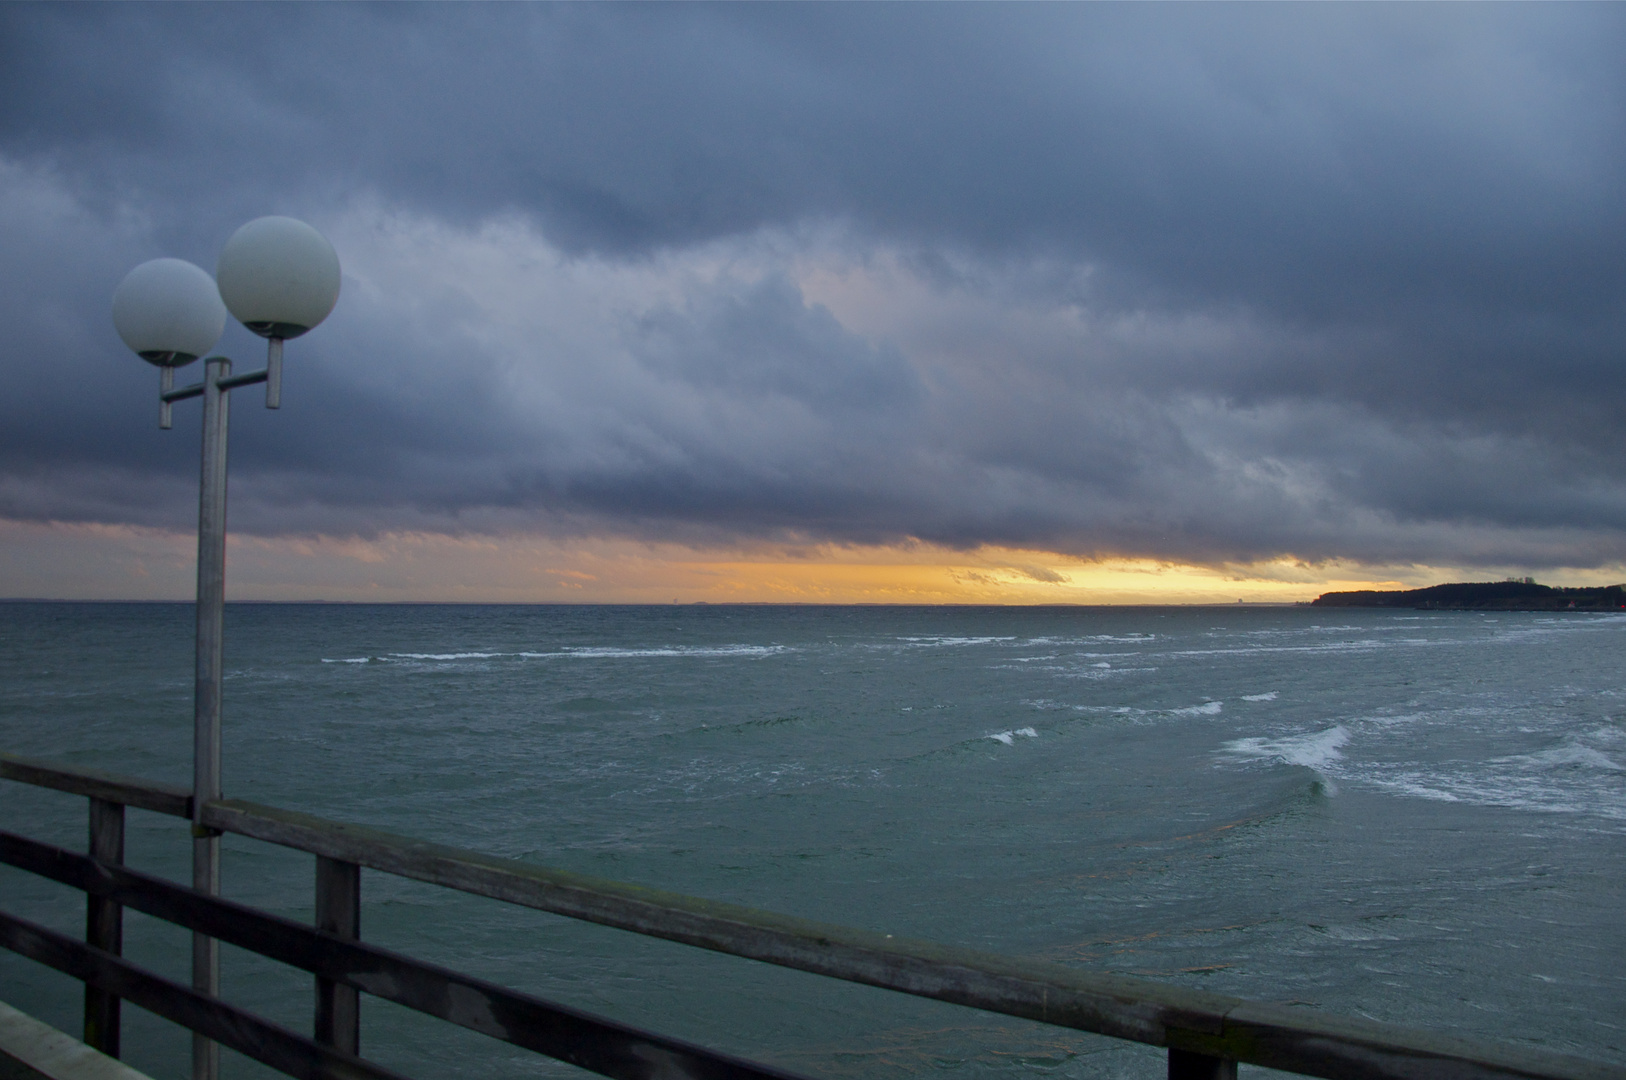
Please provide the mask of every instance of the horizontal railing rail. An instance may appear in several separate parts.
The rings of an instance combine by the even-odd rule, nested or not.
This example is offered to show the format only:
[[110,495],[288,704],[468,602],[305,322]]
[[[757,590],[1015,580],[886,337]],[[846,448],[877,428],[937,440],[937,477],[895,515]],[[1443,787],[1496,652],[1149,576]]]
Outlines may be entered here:
[[140,1006],[164,1018],[198,1032],[300,1080],[402,1080],[397,1074],[350,1055],[343,1054],[193,989],[152,974],[111,953],[93,947],[46,928],[0,912],[0,945]]
[[204,806],[202,821],[209,826],[469,893],[741,957],[1079,1030],[1337,1080],[1375,1080],[1380,1077],[1438,1077],[1442,1063],[1451,1062],[1453,1075],[1464,1077],[1611,1077],[1626,1080],[1626,1068],[1590,1073],[1584,1060],[1353,1019],[1342,1019],[1134,978],[1102,974],[843,927],[508,860],[236,799]]
[[[893,937],[521,863],[240,800],[221,800],[201,807],[199,825],[306,851],[340,866],[360,866],[548,912],[755,960],[994,1012],[1168,1048],[1171,1077],[1192,1078],[1231,1075],[1237,1061],[1333,1080],[1626,1080],[1626,1067],[1546,1051],[1298,1010],[1130,978]],[[0,776],[102,799],[116,792],[131,796],[129,804],[183,816],[188,809],[173,789],[100,773],[0,754]],[[109,870],[107,878],[85,879],[88,894],[134,907],[136,894],[115,892],[109,881],[136,882],[133,870]],[[347,988],[377,993],[339,968],[308,969]],[[231,905],[203,906],[216,918]]]
[[180,786],[136,779],[89,768],[42,761],[8,753],[0,753],[0,779],[8,779],[36,786],[99,799],[112,803],[188,819],[192,818],[192,792]]
[[[331,935],[292,921],[127,868],[105,865],[82,855],[0,830],[0,861],[323,977],[481,1033],[620,1080],[644,1080],[653,1062],[664,1062],[691,1080],[803,1080],[795,1074],[745,1061],[534,997],[371,945]],[[259,1057],[257,1040],[243,1040],[251,1056]],[[23,923],[0,913],[0,934],[5,923]]]

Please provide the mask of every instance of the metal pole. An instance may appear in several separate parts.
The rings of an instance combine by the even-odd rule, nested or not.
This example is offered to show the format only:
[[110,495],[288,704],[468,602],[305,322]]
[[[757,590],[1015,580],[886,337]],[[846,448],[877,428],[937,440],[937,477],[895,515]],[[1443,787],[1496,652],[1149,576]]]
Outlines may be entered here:
[[162,398],[173,389],[174,379],[174,368],[166,365],[160,369],[160,429],[169,430],[172,426],[172,403]]
[[280,409],[280,389],[283,354],[283,338],[273,337],[268,340],[266,378],[266,409]]
[[[220,836],[199,823],[203,807],[221,796],[221,719],[226,508],[227,447],[229,396],[217,383],[231,374],[231,361],[218,357],[207,360],[205,370],[197,573],[193,860],[193,887],[210,895],[219,895]],[[202,993],[219,996],[218,944],[213,938],[193,933],[193,987]],[[219,1074],[219,1047],[214,1041],[193,1033],[193,1080],[216,1080]]]

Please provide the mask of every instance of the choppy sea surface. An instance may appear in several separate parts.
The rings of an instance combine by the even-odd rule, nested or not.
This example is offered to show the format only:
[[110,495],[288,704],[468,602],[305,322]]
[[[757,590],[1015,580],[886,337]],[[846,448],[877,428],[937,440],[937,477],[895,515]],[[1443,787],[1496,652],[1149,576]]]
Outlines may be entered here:
[[[224,778],[227,794],[524,860],[823,920],[1326,1011],[1501,1039],[1626,1064],[1626,616],[1272,608],[513,607],[233,605],[228,608]],[[1163,1067],[1157,1050],[844,984],[581,924],[364,871],[364,938],[569,1004],[820,1077],[1154,1077]],[[0,604],[0,744],[8,751],[189,784],[192,612],[189,605]],[[371,999],[363,1004],[363,1054],[417,1077],[562,1076],[575,1070]],[[224,856],[225,893],[292,917],[310,918],[312,858],[228,836]],[[224,995],[299,1030],[310,1030],[310,977],[226,948]],[[0,827],[83,849],[84,800],[0,781]],[[69,1031],[77,1031],[80,985],[8,953],[0,955],[0,997]],[[190,1065],[185,1035],[126,1005],[125,1060],[157,1077],[182,1077]],[[83,898],[9,869],[0,872],[0,906],[82,935]],[[185,824],[132,810],[129,861],[184,881],[190,870]],[[127,914],[127,954],[185,982],[188,936],[137,914]],[[227,1053],[227,1076],[264,1076],[267,1070]]]

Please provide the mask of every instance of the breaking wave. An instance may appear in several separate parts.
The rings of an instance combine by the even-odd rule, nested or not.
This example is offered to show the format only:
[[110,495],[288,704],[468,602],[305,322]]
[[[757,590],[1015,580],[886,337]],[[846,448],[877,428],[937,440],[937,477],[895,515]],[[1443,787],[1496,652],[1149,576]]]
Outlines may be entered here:
[[1032,727],[1026,727],[988,735],[986,738],[999,742],[1007,746],[1014,745],[1014,737],[1037,738],[1039,733]]
[[1223,751],[1237,757],[1259,760],[1277,760],[1287,764],[1303,766],[1322,772],[1343,757],[1342,748],[1349,742],[1350,734],[1343,725],[1337,725],[1327,730],[1275,739],[1258,737],[1237,739],[1223,744]]

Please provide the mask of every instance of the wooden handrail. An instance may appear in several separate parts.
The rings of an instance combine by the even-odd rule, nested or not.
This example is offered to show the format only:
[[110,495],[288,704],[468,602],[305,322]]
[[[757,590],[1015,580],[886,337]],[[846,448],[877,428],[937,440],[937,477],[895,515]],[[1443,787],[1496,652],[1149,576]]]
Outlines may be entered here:
[[75,941],[50,929],[0,912],[0,945],[126,1000],[220,1042],[300,1080],[404,1080],[398,1074],[361,1059],[339,1053],[224,1002],[144,970],[115,955]]
[[205,805],[201,821],[211,827],[490,898],[755,960],[1060,1026],[1335,1080],[1546,1077],[1552,1080],[1626,1080],[1626,1068],[1546,1052],[1281,1007],[1134,978],[1103,974],[844,927],[527,864],[236,799]]
[[[486,897],[746,958],[995,1012],[1216,1058],[1337,1080],[1626,1080],[1626,1067],[1540,1050],[1298,1010],[1132,978],[914,941],[517,862],[241,800],[224,800],[204,805],[198,819],[202,825]],[[160,790],[141,781],[73,768],[0,756],[0,776],[103,798],[111,782],[128,791]],[[147,808],[160,800],[149,794]]]
[[63,765],[0,752],[0,779],[9,779],[32,785],[100,799],[109,802],[184,818],[192,817],[192,792],[180,786],[138,779],[89,768]]
[[[0,830],[0,861],[314,974],[331,983],[370,994],[481,1033],[620,1080],[652,1080],[655,1075],[692,1080],[806,1080],[796,1073],[747,1061],[500,986],[127,868],[105,865],[85,856]],[[57,935],[40,959],[54,966],[74,961],[97,973],[108,954]],[[0,929],[13,922],[22,948],[37,948],[41,928],[0,913]],[[278,1047],[246,1031],[234,1047],[262,1061]],[[319,1034],[314,1041],[346,1059],[355,1057],[356,1049],[333,1045],[339,1040]],[[184,1005],[161,987],[152,987],[150,1001]]]

